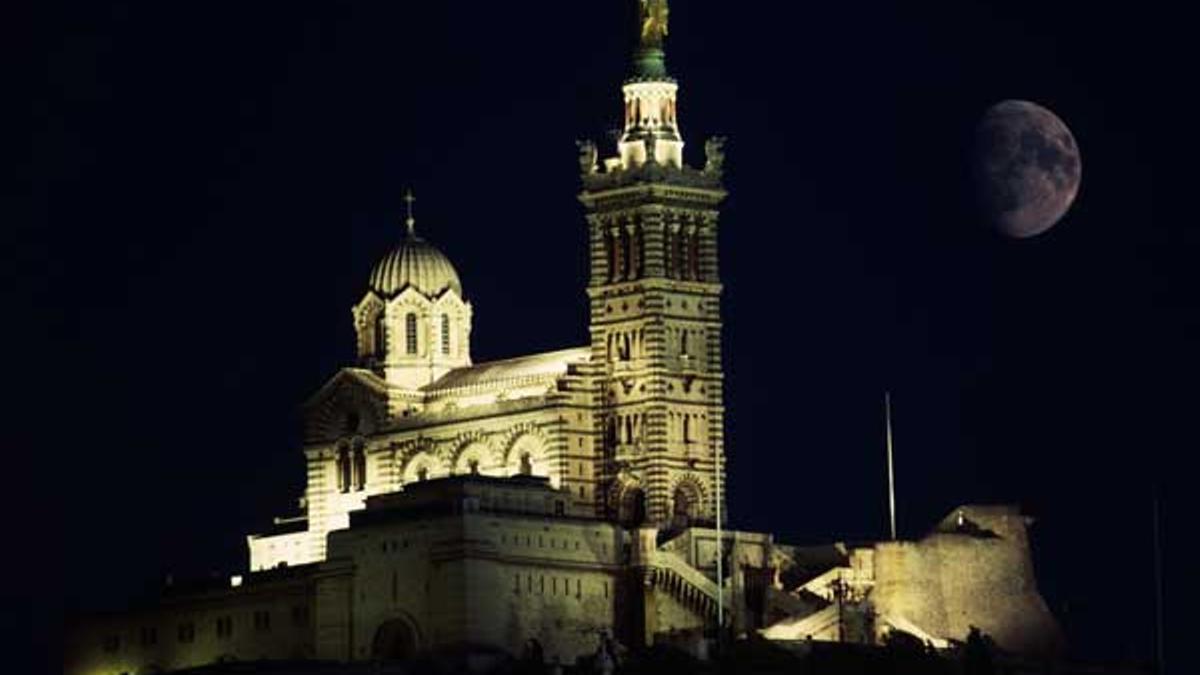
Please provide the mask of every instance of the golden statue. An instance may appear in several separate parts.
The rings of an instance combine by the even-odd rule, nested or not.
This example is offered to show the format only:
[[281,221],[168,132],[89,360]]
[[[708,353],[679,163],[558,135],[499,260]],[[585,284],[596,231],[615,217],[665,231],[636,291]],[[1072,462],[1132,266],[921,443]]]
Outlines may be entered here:
[[645,47],[662,47],[663,39],[668,33],[668,16],[669,12],[667,0],[640,0],[641,14],[641,44]]

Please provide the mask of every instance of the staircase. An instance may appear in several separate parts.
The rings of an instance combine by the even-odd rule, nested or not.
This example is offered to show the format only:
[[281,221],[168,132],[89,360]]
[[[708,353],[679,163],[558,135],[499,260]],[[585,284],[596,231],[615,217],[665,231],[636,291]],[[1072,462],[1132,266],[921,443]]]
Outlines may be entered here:
[[[644,580],[647,586],[659,590],[665,591],[681,604],[709,620],[715,620],[717,615],[718,595],[720,591],[716,583],[704,574],[690,565],[675,553],[667,551],[653,550],[642,552],[640,562],[644,572]],[[730,607],[731,595],[730,590],[727,586],[724,590],[724,605]],[[726,612],[726,621],[730,615]]]

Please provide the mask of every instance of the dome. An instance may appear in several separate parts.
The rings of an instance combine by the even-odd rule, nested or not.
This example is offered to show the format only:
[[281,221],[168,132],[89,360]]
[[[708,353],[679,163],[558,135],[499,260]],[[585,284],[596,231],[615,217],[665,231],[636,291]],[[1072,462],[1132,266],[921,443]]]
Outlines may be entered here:
[[410,231],[409,235],[375,265],[370,275],[369,282],[370,289],[387,298],[395,296],[410,286],[427,297],[435,297],[452,288],[461,298],[463,294],[461,283],[455,269],[447,257],[433,245],[418,237]]

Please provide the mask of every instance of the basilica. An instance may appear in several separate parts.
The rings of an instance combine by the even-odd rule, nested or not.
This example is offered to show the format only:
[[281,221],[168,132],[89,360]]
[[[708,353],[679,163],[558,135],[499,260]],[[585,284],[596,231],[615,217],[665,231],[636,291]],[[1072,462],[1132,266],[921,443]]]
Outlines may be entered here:
[[172,584],[155,604],[79,620],[68,630],[66,673],[150,673],[233,660],[316,660],[341,662],[402,660],[430,650],[455,649],[514,655],[535,639],[548,657],[567,665],[594,652],[602,635],[631,648],[725,632],[781,640],[878,641],[897,630],[939,647],[963,640],[971,626],[980,627],[1002,647],[1021,653],[1052,649],[1059,632],[1035,585],[1024,517],[1012,506],[960,506],[920,540],[798,546],[777,542],[770,533],[725,530],[722,328],[718,234],[723,197],[723,139],[707,139],[703,167],[686,165],[676,103],[679,85],[666,69],[664,46],[668,20],[667,0],[642,0],[636,45],[620,99],[624,128],[613,149],[579,141],[579,173],[591,271],[581,284],[590,307],[589,343],[480,364],[471,358],[473,307],[452,261],[423,234],[412,210],[392,250],[383,251],[351,308],[358,360],[337,372],[305,403],[303,458],[308,478],[297,512],[277,517],[270,531],[248,534],[248,568],[220,583]]

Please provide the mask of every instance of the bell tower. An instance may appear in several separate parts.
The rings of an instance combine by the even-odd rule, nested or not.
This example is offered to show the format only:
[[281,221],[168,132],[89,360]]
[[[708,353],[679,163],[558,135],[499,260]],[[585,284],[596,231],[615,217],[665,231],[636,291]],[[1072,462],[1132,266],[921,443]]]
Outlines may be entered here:
[[708,139],[706,164],[701,170],[685,165],[676,102],[678,83],[666,72],[664,46],[668,22],[667,0],[641,0],[631,74],[623,85],[624,129],[617,143],[617,154],[598,163],[595,143],[579,142],[582,189],[579,198],[585,208],[589,234],[590,272],[588,287],[596,417],[596,449],[604,510],[611,517],[627,524],[644,522],[667,528],[713,522],[724,479],[716,460],[723,455],[724,416],[718,240],[718,207],[726,194],[721,182],[722,138]]

